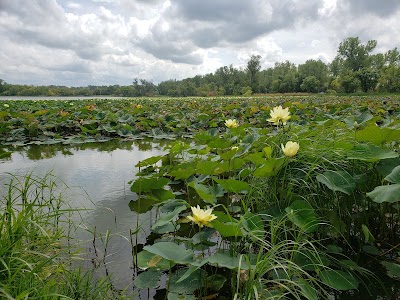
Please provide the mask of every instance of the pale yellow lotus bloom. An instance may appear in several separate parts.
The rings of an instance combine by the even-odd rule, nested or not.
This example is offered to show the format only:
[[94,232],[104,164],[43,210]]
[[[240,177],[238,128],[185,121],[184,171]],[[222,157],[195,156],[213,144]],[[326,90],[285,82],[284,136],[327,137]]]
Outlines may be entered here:
[[282,143],[281,146],[282,150],[287,157],[292,157],[296,155],[299,149],[299,144],[296,142],[288,141],[285,146]]
[[279,125],[279,123],[282,123],[284,125],[285,125],[287,121],[291,118],[289,110],[289,108],[287,108],[283,109],[282,106],[277,106],[270,110],[270,114],[271,118],[268,119],[269,122],[273,122],[274,125]]
[[228,128],[237,128],[239,125],[237,121],[235,120],[237,119],[229,119],[225,121],[225,126]]
[[211,221],[217,218],[216,216],[212,214],[212,209],[204,210],[199,207],[199,205],[196,206],[198,207],[191,207],[192,213],[193,216],[188,216],[187,218],[191,221],[195,223],[201,228],[205,226],[211,227],[212,226],[208,223]]

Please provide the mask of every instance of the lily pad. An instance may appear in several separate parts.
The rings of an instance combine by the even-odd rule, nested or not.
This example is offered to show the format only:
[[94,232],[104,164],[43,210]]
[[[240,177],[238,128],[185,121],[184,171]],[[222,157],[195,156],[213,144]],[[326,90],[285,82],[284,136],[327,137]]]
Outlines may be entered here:
[[377,187],[372,191],[368,193],[367,192],[367,196],[371,198],[374,202],[378,203],[382,203],[386,202],[391,203],[399,202],[400,200],[400,184],[394,184],[390,185],[380,186]]
[[310,204],[305,201],[301,200],[295,200],[290,206],[285,209],[289,219],[298,227],[304,232],[309,233],[316,231],[318,226],[318,221],[314,210]]
[[374,145],[364,144],[360,144],[362,145],[355,146],[348,154],[347,158],[350,159],[360,160],[370,162],[375,162],[384,159],[395,158],[399,156],[397,153],[389,149],[383,148]]
[[352,176],[348,173],[344,171],[328,171],[318,175],[316,177],[317,181],[327,186],[330,190],[335,191],[339,191],[345,193],[349,195],[355,190],[356,186],[356,184]]
[[359,283],[356,279],[352,274],[341,271],[335,270],[323,270],[325,271],[321,271],[319,275],[323,283],[334,289],[339,290],[345,291],[348,290],[357,289],[359,284]]
[[138,275],[133,281],[134,284],[136,288],[143,289],[153,289],[157,287],[158,287],[158,283],[161,277],[162,273],[162,271],[151,269],[148,270]]

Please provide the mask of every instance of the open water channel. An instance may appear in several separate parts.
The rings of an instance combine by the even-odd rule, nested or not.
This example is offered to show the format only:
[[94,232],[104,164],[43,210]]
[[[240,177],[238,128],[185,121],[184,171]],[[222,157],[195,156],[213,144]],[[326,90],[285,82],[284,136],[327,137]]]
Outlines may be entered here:
[[[116,140],[100,143],[87,143],[75,145],[31,145],[13,148],[8,147],[4,149],[13,152],[10,158],[0,160],[0,182],[5,184],[9,173],[16,175],[23,175],[31,173],[42,178],[49,172],[54,175],[59,183],[60,191],[71,207],[88,209],[80,212],[80,216],[75,216],[75,224],[79,225],[76,233],[78,240],[82,240],[81,247],[86,257],[85,267],[98,267],[98,275],[111,275],[115,289],[120,290],[127,288],[128,292],[133,290],[132,283],[134,274],[130,230],[134,231],[138,220],[141,230],[134,242],[143,245],[150,230],[150,222],[153,217],[151,212],[138,215],[129,209],[129,202],[136,199],[136,195],[130,191],[129,181],[133,179],[137,171],[135,165],[146,158],[163,153],[163,143],[159,143],[140,140],[136,141],[121,141]],[[107,245],[107,253],[103,252],[106,241],[100,237],[106,235],[109,230],[110,236]],[[97,236],[93,245],[94,231]]]

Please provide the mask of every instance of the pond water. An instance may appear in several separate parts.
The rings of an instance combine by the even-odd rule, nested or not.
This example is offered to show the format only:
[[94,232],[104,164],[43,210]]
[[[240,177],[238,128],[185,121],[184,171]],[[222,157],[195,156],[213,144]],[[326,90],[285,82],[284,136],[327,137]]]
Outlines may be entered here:
[[[138,222],[141,230],[134,243],[144,244],[150,230],[151,212],[139,216],[130,210],[128,205],[130,201],[136,199],[136,195],[130,191],[129,181],[133,179],[136,172],[135,164],[151,156],[163,154],[163,144],[139,140],[137,141],[111,141],[99,143],[88,143],[71,146],[59,144],[53,145],[31,145],[10,149],[4,149],[12,152],[11,158],[0,160],[0,178],[3,183],[7,180],[7,173],[24,175],[30,173],[39,176],[45,176],[49,171],[65,184],[59,185],[64,187],[62,193],[72,207],[83,207],[89,210],[80,212],[80,217],[83,221],[77,233],[77,238],[86,242],[82,243],[83,253],[88,252],[86,267],[101,266],[98,270],[99,275],[111,275],[114,286],[118,290],[126,288],[132,290],[132,279],[134,275],[132,253],[132,245],[129,238],[131,230],[135,230]],[[107,246],[107,252],[104,254],[104,245],[106,241],[100,237],[106,235],[108,229],[111,234]],[[94,236],[92,232],[96,232],[95,247],[93,247]],[[78,217],[75,224],[81,224]],[[105,261],[100,260],[106,255]]]
[[[135,166],[138,162],[150,157],[164,153],[164,148],[169,141],[152,141],[142,140],[130,141],[115,140],[99,143],[87,143],[72,145],[55,144],[51,145],[29,145],[21,147],[9,146],[3,149],[12,152],[11,158],[0,159],[0,182],[4,183],[7,179],[7,173],[18,175],[33,174],[43,178],[49,171],[65,184],[60,185],[64,197],[72,207],[87,208],[76,219],[76,224],[80,225],[75,237],[81,241],[82,253],[86,253],[84,266],[88,268],[98,267],[97,272],[98,276],[109,275],[116,291],[126,289],[127,294],[133,295],[135,299],[144,299],[159,298],[156,291],[144,291],[136,292],[133,287],[133,280],[136,275],[133,262],[132,246],[145,244],[149,234],[151,223],[155,219],[154,210],[139,215],[129,209],[129,201],[137,199],[136,195],[130,191],[129,181],[133,179],[137,171]],[[387,294],[375,283],[371,283],[368,288],[361,287],[359,292],[337,293],[330,299],[344,300],[351,299],[394,299],[391,295],[398,295],[399,289],[398,283],[393,280],[388,280],[385,284]],[[137,236],[129,234],[139,228]],[[108,231],[110,235],[108,240],[104,239]],[[384,274],[375,274],[379,277]]]

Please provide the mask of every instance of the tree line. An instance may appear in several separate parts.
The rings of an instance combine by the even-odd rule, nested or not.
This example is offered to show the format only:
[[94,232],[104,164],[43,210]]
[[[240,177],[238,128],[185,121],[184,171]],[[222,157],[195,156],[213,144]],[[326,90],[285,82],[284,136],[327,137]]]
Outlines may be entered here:
[[317,93],[389,92],[400,92],[400,54],[397,47],[384,53],[372,53],[377,45],[377,40],[370,40],[363,44],[358,37],[349,37],[342,41],[338,47],[337,54],[333,61],[327,64],[320,60],[311,59],[297,66],[289,61],[278,62],[271,68],[261,70],[261,55],[252,55],[244,69],[238,69],[231,65],[218,68],[215,72],[204,75],[199,75],[181,80],[169,80],[161,82],[157,85],[148,80],[135,78],[132,85],[124,86],[115,85],[105,86],[67,87],[63,86],[40,86],[9,84],[0,79],[0,95],[7,96],[88,96],[103,95],[133,97],[140,96],[169,96],[174,97],[197,96],[248,95],[255,93],[294,93],[298,92]]

